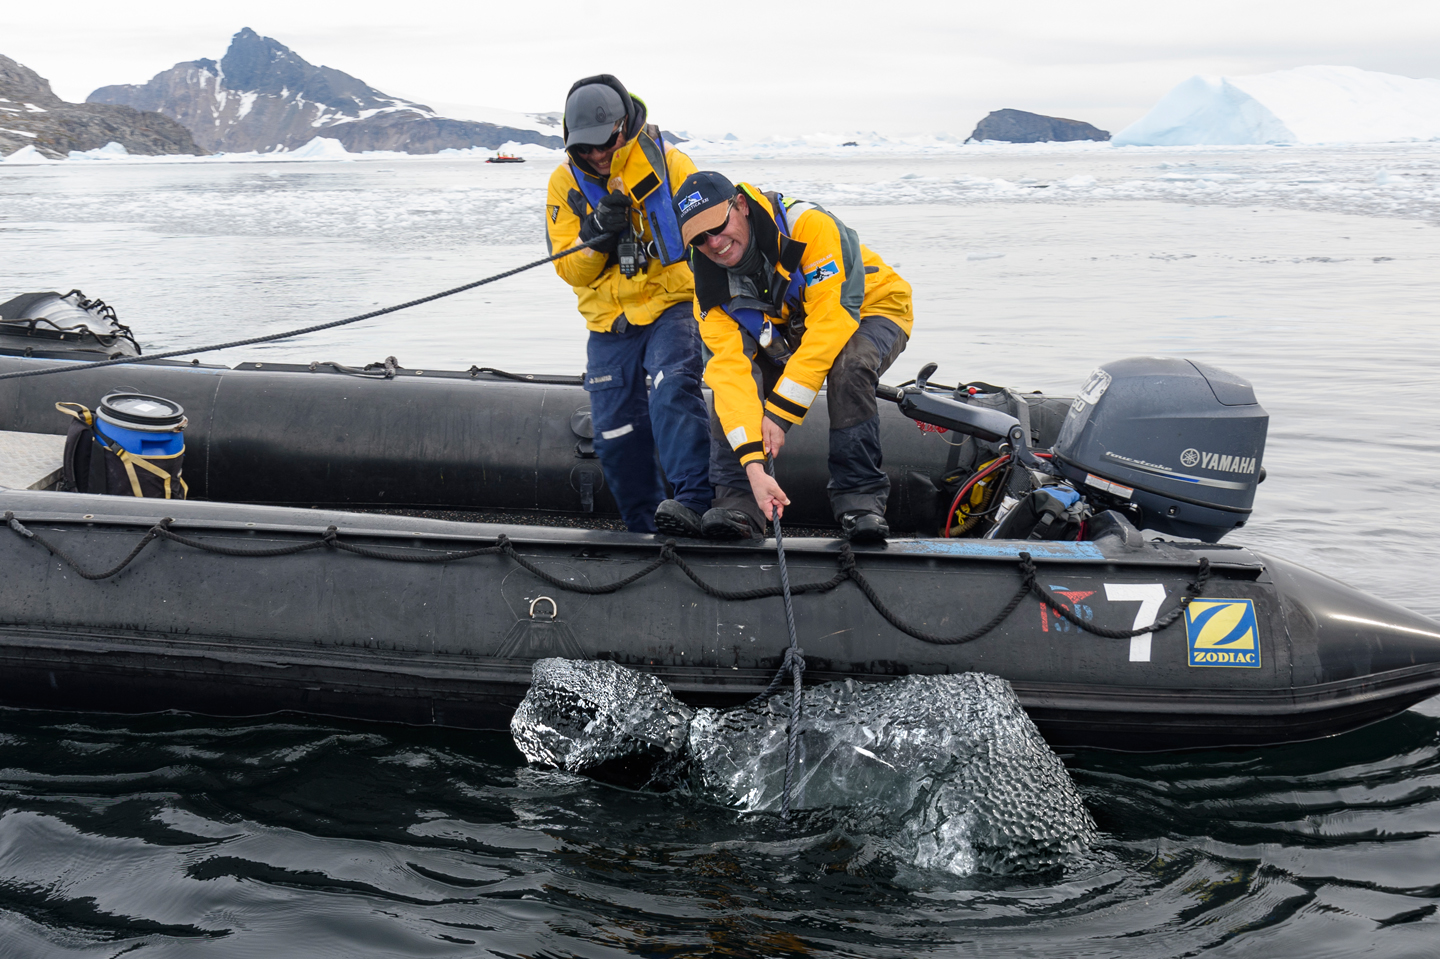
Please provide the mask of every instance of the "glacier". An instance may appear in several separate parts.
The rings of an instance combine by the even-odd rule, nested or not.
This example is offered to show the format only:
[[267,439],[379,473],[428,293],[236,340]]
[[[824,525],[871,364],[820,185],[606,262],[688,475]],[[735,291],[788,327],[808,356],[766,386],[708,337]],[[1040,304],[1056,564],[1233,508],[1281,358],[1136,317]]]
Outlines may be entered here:
[[1349,67],[1315,65],[1257,75],[1229,77],[1197,75],[1182,82],[1161,99],[1144,117],[1117,133],[1111,142],[1114,146],[1171,146],[1277,144],[1364,143],[1440,139],[1440,80],[1412,78]]

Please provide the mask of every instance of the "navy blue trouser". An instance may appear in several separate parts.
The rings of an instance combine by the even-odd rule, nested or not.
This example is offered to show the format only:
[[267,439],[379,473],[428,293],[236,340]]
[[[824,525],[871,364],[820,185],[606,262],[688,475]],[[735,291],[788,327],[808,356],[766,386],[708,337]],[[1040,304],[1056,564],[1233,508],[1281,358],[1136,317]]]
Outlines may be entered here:
[[[654,511],[665,497],[664,478],[669,479],[675,500],[700,514],[710,507],[714,493],[709,480],[709,417],[701,389],[701,338],[689,302],[667,308],[651,325],[628,325],[623,332],[590,332],[587,348],[587,366],[584,389],[589,393],[596,448],[606,480],[629,530],[637,532],[655,532]],[[653,384],[647,391],[647,373]]]

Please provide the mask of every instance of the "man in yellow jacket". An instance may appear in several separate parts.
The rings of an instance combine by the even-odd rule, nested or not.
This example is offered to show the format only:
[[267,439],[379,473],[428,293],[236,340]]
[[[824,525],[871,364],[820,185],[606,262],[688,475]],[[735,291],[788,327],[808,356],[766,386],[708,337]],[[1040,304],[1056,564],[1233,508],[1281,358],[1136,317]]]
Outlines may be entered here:
[[714,394],[710,478],[717,490],[713,508],[702,516],[702,532],[711,537],[762,537],[766,521],[790,501],[765,468],[765,456],[779,456],[788,430],[802,421],[825,383],[830,426],[829,495],[833,512],[847,536],[856,543],[883,543],[889,532],[884,518],[890,483],[883,470],[875,389],[880,376],[905,348],[913,325],[911,287],[836,217],[815,204],[787,199],[742,183],[738,189],[719,173],[697,172],[683,182],[674,200],[683,240],[694,247],[695,310],[704,342],[712,352],[704,377]]
[[[693,280],[672,202],[673,187],[695,171],[694,163],[647,123],[646,105],[609,74],[578,80],[566,98],[564,129],[568,158],[550,176],[546,210],[547,243],[551,253],[595,240],[591,248],[555,262],[557,274],[574,288],[589,334],[584,388],[589,392],[596,450],[608,485],[630,530],[688,536],[701,536],[701,514],[710,506],[713,493],[708,476],[709,420],[701,390],[701,341],[691,308]],[[664,479],[673,487],[673,499],[665,499]]]

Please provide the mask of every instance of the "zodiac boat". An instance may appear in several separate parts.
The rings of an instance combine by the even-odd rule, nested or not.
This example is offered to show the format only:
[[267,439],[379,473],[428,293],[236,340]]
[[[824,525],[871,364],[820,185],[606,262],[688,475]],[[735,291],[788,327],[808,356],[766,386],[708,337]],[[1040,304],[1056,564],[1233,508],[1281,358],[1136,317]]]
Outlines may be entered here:
[[[281,711],[472,728],[505,728],[539,657],[606,659],[652,672],[692,705],[739,704],[767,688],[787,644],[774,544],[672,540],[621,531],[597,461],[580,377],[405,369],[393,360],[364,367],[249,363],[233,368],[159,361],[0,381],[0,430],[64,433],[56,401],[94,405],[117,389],[159,396],[184,406],[188,501],[0,488],[0,704],[17,707],[249,715]],[[1440,624],[1280,559],[1216,541],[1249,517],[1268,420],[1244,380],[1185,360],[1138,358],[1102,366],[1075,398],[1022,394],[978,383],[938,388],[927,379],[882,390],[882,437],[892,484],[889,545],[852,548],[827,527],[824,402],[794,431],[778,469],[794,501],[784,541],[808,683],[975,670],[1004,677],[1051,744],[1137,751],[1282,743],[1332,735],[1385,718],[1440,691]],[[0,374],[60,362],[8,353]],[[473,522],[418,515],[463,510]]]

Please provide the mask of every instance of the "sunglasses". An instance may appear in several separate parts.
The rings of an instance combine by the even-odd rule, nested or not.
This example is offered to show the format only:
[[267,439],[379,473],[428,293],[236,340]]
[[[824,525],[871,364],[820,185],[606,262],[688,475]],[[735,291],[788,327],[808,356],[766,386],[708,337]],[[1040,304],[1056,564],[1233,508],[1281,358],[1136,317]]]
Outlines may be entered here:
[[736,201],[733,197],[729,202],[727,209],[725,220],[717,227],[697,233],[691,240],[691,246],[697,249],[701,248],[707,240],[717,237],[725,230],[729,223],[730,216],[735,206]]
[[623,117],[616,125],[611,135],[604,143],[596,145],[592,144],[581,144],[573,148],[575,153],[586,154],[606,151],[614,147],[620,136],[620,128],[624,121]]

